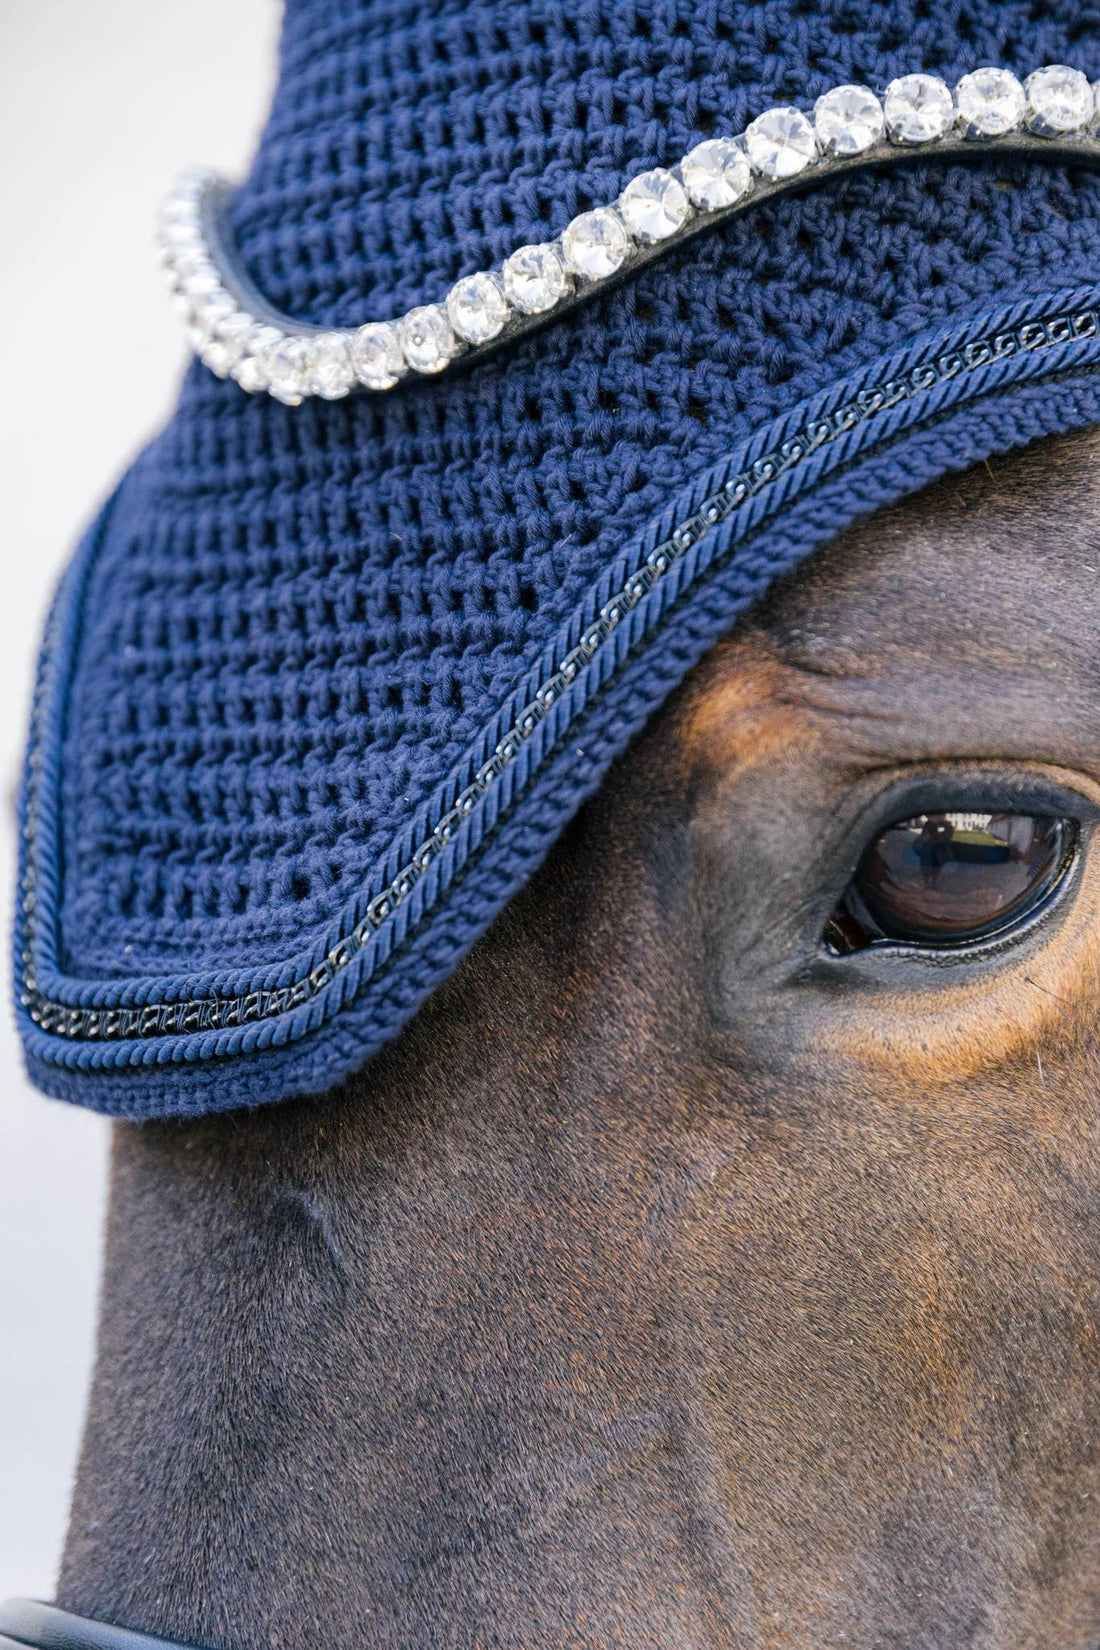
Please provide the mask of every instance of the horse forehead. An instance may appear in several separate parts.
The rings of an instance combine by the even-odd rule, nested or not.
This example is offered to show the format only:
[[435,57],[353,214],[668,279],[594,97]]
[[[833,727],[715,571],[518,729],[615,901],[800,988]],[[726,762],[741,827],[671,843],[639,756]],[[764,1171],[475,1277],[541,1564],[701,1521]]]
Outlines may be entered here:
[[1091,686],[1100,658],[1094,612],[1100,561],[1100,434],[1090,430],[945,481],[847,530],[782,584],[698,667],[673,707],[680,756],[688,766],[707,757],[730,766],[771,759],[806,742],[814,711],[854,709],[877,697],[887,706],[892,688],[932,672],[948,690],[955,682],[965,703],[996,682],[1023,692],[1026,683]]

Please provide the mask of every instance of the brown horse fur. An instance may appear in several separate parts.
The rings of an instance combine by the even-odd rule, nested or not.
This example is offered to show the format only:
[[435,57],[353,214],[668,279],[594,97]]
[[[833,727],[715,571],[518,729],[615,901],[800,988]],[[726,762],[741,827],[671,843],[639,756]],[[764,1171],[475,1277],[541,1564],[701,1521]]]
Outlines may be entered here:
[[[1100,437],[1051,442],[938,487],[848,533],[786,584],[695,671],[617,768],[529,886],[394,1046],[344,1089],[321,1100],[192,1124],[117,1129],[99,1357],[58,1601],[72,1610],[230,1650],[597,1650],[835,1650],[1094,1650],[1100,1638],[1100,859],[1087,837],[1100,808]],[[1011,942],[936,965],[914,954],[829,956],[820,937],[866,842],[890,819],[953,801],[961,784],[1027,800],[1054,797],[1085,821],[1083,855],[1051,912]]]

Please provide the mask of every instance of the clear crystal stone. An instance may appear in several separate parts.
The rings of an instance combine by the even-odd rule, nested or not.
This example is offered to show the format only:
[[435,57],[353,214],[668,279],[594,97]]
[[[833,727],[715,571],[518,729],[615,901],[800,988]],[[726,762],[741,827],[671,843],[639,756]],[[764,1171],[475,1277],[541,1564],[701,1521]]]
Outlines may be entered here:
[[238,313],[236,304],[227,292],[218,285],[211,292],[203,294],[191,302],[191,329],[193,345],[200,354],[208,341],[212,340],[219,326]]
[[885,127],[883,111],[879,99],[868,88],[854,84],[837,86],[817,99],[814,112],[814,123],[818,144],[823,153],[831,156],[844,157],[862,154],[883,137]]
[[892,141],[899,144],[919,144],[938,140],[949,131],[955,120],[954,101],[949,87],[939,78],[928,74],[914,73],[895,79],[887,88],[884,99],[886,127]]
[[200,203],[201,191],[181,189],[177,186],[163,202],[160,209],[159,220],[162,227],[175,222],[198,222],[200,217]]
[[214,291],[221,285],[218,276],[204,246],[178,252],[174,259],[174,271],[177,279],[185,290],[193,290],[197,293]]
[[231,375],[245,393],[254,394],[267,389],[267,378],[256,357],[249,354],[233,370]]
[[309,362],[308,377],[310,392],[324,399],[333,400],[346,396],[356,381],[356,373],[350,357],[347,336],[339,332],[331,332],[312,338],[309,342]]
[[361,383],[373,390],[385,390],[394,386],[405,372],[405,362],[397,332],[390,323],[367,323],[358,330],[351,341],[350,354],[353,366]]
[[276,328],[265,326],[254,326],[246,343],[244,352],[239,360],[231,369],[231,375],[241,388],[251,394],[268,389],[268,379],[265,364],[267,350],[280,341],[281,335]]
[[228,376],[250,346],[254,324],[250,316],[238,310],[217,323],[211,336],[201,352],[201,357],[205,365],[218,376],[224,378]]
[[165,224],[161,229],[160,238],[162,245],[173,251],[196,250],[204,244],[201,228],[196,218],[179,218]]
[[1009,71],[994,67],[983,67],[964,76],[956,86],[955,95],[959,123],[966,137],[974,139],[999,137],[1017,129],[1023,122],[1026,110],[1026,96],[1021,82]]
[[158,244],[169,256],[177,256],[183,253],[198,251],[203,247],[203,237],[199,224],[184,220],[180,220],[163,226],[158,233]]
[[250,354],[242,359],[234,368],[231,375],[241,388],[248,393],[254,394],[267,388],[267,378],[256,356]]
[[1027,121],[1032,131],[1041,136],[1062,136],[1085,130],[1093,121],[1095,113],[1094,97],[1089,81],[1083,73],[1068,67],[1057,65],[1042,68],[1031,74],[1025,83],[1027,103]]
[[176,273],[184,290],[191,292],[197,297],[218,290],[221,285],[220,278],[204,247],[178,254],[175,265]]
[[188,278],[200,263],[203,255],[199,248],[188,248],[184,250],[161,248],[158,260],[161,264],[168,282],[174,290],[183,291]]
[[527,245],[510,256],[503,265],[503,279],[505,295],[512,307],[524,314],[539,314],[555,306],[564,295],[569,282],[562,261],[553,245]]
[[619,211],[630,234],[639,241],[653,243],[668,238],[679,230],[691,215],[691,207],[683,186],[669,170],[657,168],[638,175],[626,187],[618,203]]
[[204,262],[201,267],[189,270],[183,276],[180,290],[190,306],[190,313],[200,325],[206,312],[214,312],[216,319],[231,312],[236,306],[222,287],[218,276],[212,265]]
[[680,163],[680,175],[692,204],[702,210],[716,210],[734,204],[752,189],[752,171],[745,153],[739,144],[728,138],[717,138],[704,141],[691,150]]
[[287,406],[297,406],[309,391],[308,385],[310,366],[308,342],[303,337],[281,337],[264,347],[262,358],[262,369],[266,375],[268,392]]
[[793,107],[778,107],[765,112],[747,127],[744,136],[745,148],[754,171],[769,179],[784,179],[797,175],[813,163],[818,155],[813,125],[803,112]]
[[207,343],[200,353],[203,364],[218,377],[225,378],[229,376],[233,362],[233,354],[227,345],[215,337]]
[[444,369],[456,353],[458,346],[443,307],[436,305],[416,306],[397,323],[398,338],[407,363],[415,371],[426,374],[434,374]]
[[455,334],[465,342],[476,345],[493,339],[500,333],[508,317],[508,307],[498,279],[490,273],[477,273],[461,280],[452,288],[446,300],[447,314]]
[[166,225],[179,221],[197,222],[198,218],[197,198],[191,193],[182,193],[174,190],[163,203],[160,214],[162,224]]
[[178,282],[172,281],[172,291],[171,304],[174,311],[186,325],[191,325],[193,308],[192,302]]
[[561,238],[565,263],[570,272],[588,281],[605,279],[620,269],[630,250],[630,239],[618,214],[611,208],[598,208],[579,215],[566,228]]

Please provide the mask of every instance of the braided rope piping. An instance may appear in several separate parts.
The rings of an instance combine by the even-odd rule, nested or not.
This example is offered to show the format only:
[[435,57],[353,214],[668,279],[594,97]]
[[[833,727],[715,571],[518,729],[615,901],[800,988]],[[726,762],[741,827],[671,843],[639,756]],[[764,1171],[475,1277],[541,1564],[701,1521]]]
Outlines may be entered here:
[[159,253],[193,350],[210,370],[250,393],[266,393],[291,406],[311,397],[336,400],[355,390],[388,391],[410,376],[439,374],[461,361],[474,361],[561,316],[693,236],[771,198],[848,172],[934,158],[947,162],[982,150],[1064,158],[1100,158],[1100,84],[1064,65],[1048,65],[1021,81],[1006,68],[979,68],[952,87],[934,75],[916,73],[891,82],[880,95],[864,86],[838,86],[819,98],[810,113],[789,105],[766,110],[739,133],[706,140],[669,168],[653,168],[631,179],[615,202],[582,213],[551,242],[520,247],[497,268],[461,277],[440,302],[420,304],[399,318],[333,330],[287,316],[268,303],[243,268],[229,224],[230,185],[207,171],[191,170],[178,180],[163,210]]
[[745,534],[798,490],[799,478],[853,456],[865,438],[885,440],[920,417],[934,421],[968,400],[1014,384],[1048,382],[1068,373],[1100,371],[1100,287],[1044,301],[1028,300],[929,349],[919,346],[858,373],[856,382],[768,427],[771,443],[750,442],[744,467],[721,466],[693,485],[690,507],[656,525],[628,552],[619,578],[605,574],[598,607],[571,634],[571,644],[509,712],[490,720],[457,781],[449,777],[382,887],[358,897],[312,950],[260,970],[228,970],[215,977],[120,978],[107,982],[61,974],[59,964],[58,742],[74,627],[97,538],[74,568],[47,628],[24,787],[16,961],[19,1008],[36,1032],[32,1053],[48,1063],[68,1065],[87,1054],[95,1066],[209,1058],[297,1039],[353,998],[384,968],[411,909],[439,902],[447,887],[438,874],[447,861],[469,851],[469,833],[503,805],[503,795],[529,787],[566,729],[665,616],[661,593],[702,576],[700,560],[729,554],[739,521]]

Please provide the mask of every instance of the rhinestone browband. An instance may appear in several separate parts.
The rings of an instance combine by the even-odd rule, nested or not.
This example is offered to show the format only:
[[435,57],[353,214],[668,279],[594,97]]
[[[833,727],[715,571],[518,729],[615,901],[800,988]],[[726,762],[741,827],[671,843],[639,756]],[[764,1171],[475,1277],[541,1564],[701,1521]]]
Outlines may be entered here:
[[436,375],[459,359],[472,360],[561,314],[686,238],[763,199],[825,175],[934,153],[949,159],[983,145],[1049,153],[1100,152],[1100,88],[1078,70],[1058,65],[1040,68],[1022,82],[1008,70],[986,66],[968,74],[953,88],[936,76],[914,72],[890,83],[881,97],[863,85],[843,85],[820,96],[811,115],[793,106],[770,108],[738,134],[707,139],[671,167],[647,170],[632,179],[614,203],[581,213],[551,242],[518,248],[496,269],[458,279],[441,303],[419,305],[395,321],[372,321],[353,329],[328,329],[290,319],[268,304],[241,268],[228,227],[229,186],[207,171],[189,171],[179,179],[163,211],[160,253],[192,347],[207,367],[251,393],[265,392],[292,406],[313,395],[332,401],[358,388],[386,391],[410,374]]

